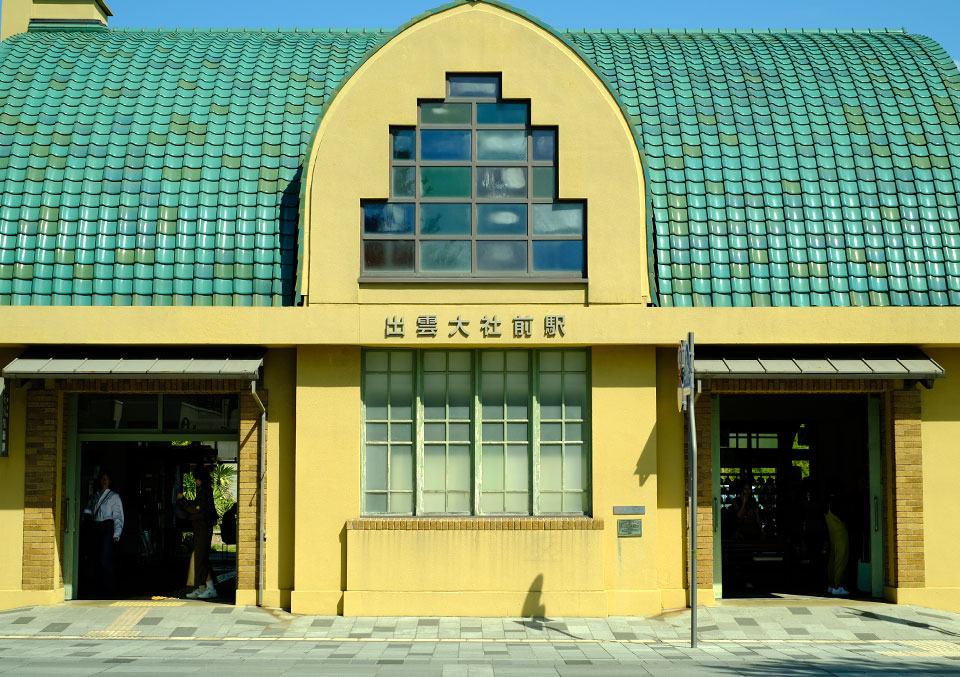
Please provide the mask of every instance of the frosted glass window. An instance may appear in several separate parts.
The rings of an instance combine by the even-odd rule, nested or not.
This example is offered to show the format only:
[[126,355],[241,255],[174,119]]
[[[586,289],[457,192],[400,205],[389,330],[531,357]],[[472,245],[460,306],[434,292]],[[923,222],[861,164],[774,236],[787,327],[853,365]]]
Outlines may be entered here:
[[539,363],[540,428],[541,434],[539,449],[540,469],[539,513],[583,513],[589,511],[589,457],[585,438],[588,422],[586,401],[588,397],[585,353],[581,351],[541,351]]
[[430,407],[424,406],[425,438],[423,444],[423,513],[471,513],[472,461],[472,427],[473,375],[472,352],[428,351],[429,359],[424,361],[426,377],[432,377]]
[[363,406],[362,509],[365,514],[425,515],[430,514],[477,515],[590,514],[589,391],[586,350],[435,350],[413,351],[367,350],[363,359]]
[[529,355],[526,351],[508,352],[485,351],[481,353],[480,372],[481,434],[481,512],[486,514],[505,513],[529,513],[530,492],[529,471],[531,463],[530,424],[531,397]]
[[389,198],[365,200],[362,229],[364,282],[397,276],[431,282],[492,279],[508,282],[537,278],[557,282],[586,279],[586,246],[585,202],[557,201],[562,193],[558,173],[558,129],[530,125],[531,101],[503,100],[499,74],[447,74],[446,101],[419,101],[416,127],[390,127]]
[[365,354],[363,381],[364,431],[363,501],[365,513],[384,513],[409,514],[412,510],[414,491],[414,466],[415,448],[414,444],[415,380],[414,364],[409,351],[378,351]]

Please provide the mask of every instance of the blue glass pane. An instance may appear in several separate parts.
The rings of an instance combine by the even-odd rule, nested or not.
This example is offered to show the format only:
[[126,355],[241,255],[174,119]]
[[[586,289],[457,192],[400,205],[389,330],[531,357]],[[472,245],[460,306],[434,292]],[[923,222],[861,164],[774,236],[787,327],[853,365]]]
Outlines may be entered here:
[[533,152],[533,161],[554,161],[556,158],[556,132],[552,130],[533,130],[532,134]]
[[506,198],[527,198],[527,167],[477,167],[477,197]]
[[523,103],[482,103],[477,105],[477,120],[478,124],[526,124],[528,117],[528,105]]
[[397,203],[381,203],[368,203],[363,206],[364,224],[364,232],[370,234],[413,234],[415,221],[415,204]]
[[420,271],[447,272],[471,272],[471,241],[442,241],[427,240],[421,242]]
[[469,161],[471,157],[471,132],[467,130],[422,130],[421,135],[421,159],[427,161]]
[[527,204],[477,204],[477,235],[527,235]]
[[471,234],[471,204],[444,204],[422,203],[420,210],[420,232],[425,235],[442,234]]
[[501,271],[526,272],[527,266],[527,241],[477,241],[477,263],[479,271]]
[[583,204],[573,203],[554,203],[552,204],[534,204],[532,208],[533,235],[583,235],[584,209]]
[[415,141],[416,135],[414,129],[396,129],[392,131],[393,141],[392,145],[393,149],[393,158],[400,160],[415,160]]
[[414,271],[414,242],[405,240],[366,240],[364,244],[364,270],[373,272],[396,271]]
[[583,241],[533,241],[533,265],[534,271],[577,272],[583,272]]
[[449,88],[449,96],[463,98],[497,98],[499,95],[499,78],[496,76],[448,76]]
[[415,193],[415,168],[411,166],[393,167],[393,175],[391,196],[396,197],[413,197]]
[[477,161],[512,161],[527,162],[527,138],[525,130],[479,130],[477,138]]

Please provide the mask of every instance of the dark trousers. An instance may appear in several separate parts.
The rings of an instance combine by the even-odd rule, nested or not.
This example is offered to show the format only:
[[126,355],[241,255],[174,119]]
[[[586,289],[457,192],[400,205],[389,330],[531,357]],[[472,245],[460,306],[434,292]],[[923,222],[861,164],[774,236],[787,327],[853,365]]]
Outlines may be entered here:
[[204,586],[210,571],[209,558],[212,535],[212,526],[194,522],[194,583],[198,586]]
[[116,591],[116,579],[113,558],[113,550],[114,520],[105,520],[94,523],[98,549],[98,577],[102,592],[106,595],[114,595]]

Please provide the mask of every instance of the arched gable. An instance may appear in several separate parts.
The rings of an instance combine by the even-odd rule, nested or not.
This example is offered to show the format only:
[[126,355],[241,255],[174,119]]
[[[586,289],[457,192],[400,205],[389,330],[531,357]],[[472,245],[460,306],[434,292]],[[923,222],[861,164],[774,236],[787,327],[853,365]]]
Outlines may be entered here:
[[[301,212],[303,241],[301,291],[310,303],[397,302],[393,292],[402,287],[405,301],[416,302],[418,293],[407,284],[367,290],[359,283],[361,248],[361,201],[389,197],[389,127],[415,125],[419,99],[444,99],[447,73],[500,73],[504,98],[531,100],[531,124],[559,128],[558,190],[560,199],[584,199],[588,205],[587,234],[588,287],[538,289],[536,299],[564,301],[581,300],[593,303],[645,303],[650,300],[643,173],[635,132],[610,89],[575,49],[536,21],[499,4],[470,2],[446,6],[407,25],[369,56],[329,101],[321,117],[307,158]],[[490,297],[474,290],[472,297],[486,302]],[[436,300],[436,285],[432,285],[431,300]],[[448,286],[462,290],[463,283]]]

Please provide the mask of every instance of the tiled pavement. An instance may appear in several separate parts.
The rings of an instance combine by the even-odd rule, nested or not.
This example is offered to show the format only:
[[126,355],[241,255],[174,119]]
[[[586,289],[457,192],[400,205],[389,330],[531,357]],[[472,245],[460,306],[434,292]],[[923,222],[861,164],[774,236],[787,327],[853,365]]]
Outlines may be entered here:
[[681,677],[688,674],[797,675],[850,674],[960,674],[960,615],[914,607],[859,603],[729,606],[700,609],[701,646],[690,650],[688,610],[650,617],[520,619],[516,618],[360,618],[293,616],[282,611],[168,600],[138,602],[73,603],[0,612],[0,674],[188,673],[345,674],[466,675],[666,675]]

